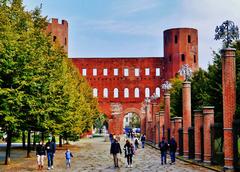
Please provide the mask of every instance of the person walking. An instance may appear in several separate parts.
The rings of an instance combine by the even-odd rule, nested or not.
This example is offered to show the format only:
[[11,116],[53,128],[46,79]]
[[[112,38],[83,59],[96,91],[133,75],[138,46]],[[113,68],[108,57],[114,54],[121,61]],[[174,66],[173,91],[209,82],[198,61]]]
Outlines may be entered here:
[[45,147],[43,141],[40,141],[36,148],[37,162],[38,166],[38,170],[42,170],[43,169],[44,161],[44,157],[46,156],[46,152]]
[[144,148],[146,139],[146,138],[144,133],[141,137],[142,148]]
[[46,143],[45,147],[47,151],[48,165],[48,170],[55,168],[53,166],[53,162],[56,149],[56,145],[54,141],[54,138],[51,142],[51,138],[49,138],[47,143]]
[[133,145],[128,141],[130,140],[126,140],[126,144],[124,145],[125,157],[126,159],[127,157],[127,167],[132,167],[132,158],[134,153],[134,149]]
[[69,149],[67,149],[65,153],[66,163],[66,167],[68,168],[69,167],[70,169],[71,165],[71,159],[73,156]]
[[138,149],[139,141],[138,143],[138,138],[136,137],[134,142],[135,148],[136,151]]
[[165,137],[163,137],[161,142],[159,142],[159,146],[161,153],[161,163],[163,166],[163,163],[166,164],[166,156],[168,148],[168,145],[166,141],[165,142]]
[[118,153],[122,154],[121,147],[117,140],[117,139],[114,138],[113,141],[112,145],[111,143],[110,154],[114,155],[113,156],[114,164],[115,167],[119,167],[118,162],[118,155],[117,157]]
[[111,132],[109,135],[109,139],[111,144],[113,143],[113,134]]
[[171,160],[171,163],[170,164],[176,163],[175,162],[175,155],[177,147],[177,143],[173,135],[170,141],[169,148]]

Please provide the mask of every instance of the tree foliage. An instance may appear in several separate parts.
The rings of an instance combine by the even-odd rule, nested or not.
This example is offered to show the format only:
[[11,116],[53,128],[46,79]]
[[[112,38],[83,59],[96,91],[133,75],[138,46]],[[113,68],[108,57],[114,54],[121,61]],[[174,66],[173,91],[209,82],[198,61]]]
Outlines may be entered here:
[[41,17],[41,10],[38,8],[30,12],[25,10],[21,0],[0,0],[0,92],[0,126],[3,131],[10,132],[22,130],[33,129],[40,131],[45,131],[58,134],[65,133],[65,136],[70,135],[79,135],[83,132],[89,130],[98,114],[97,101],[92,96],[92,91],[86,80],[83,78],[73,66],[72,62],[68,59],[62,48],[57,44],[52,43],[51,35],[47,35],[45,31],[47,24],[46,17]]

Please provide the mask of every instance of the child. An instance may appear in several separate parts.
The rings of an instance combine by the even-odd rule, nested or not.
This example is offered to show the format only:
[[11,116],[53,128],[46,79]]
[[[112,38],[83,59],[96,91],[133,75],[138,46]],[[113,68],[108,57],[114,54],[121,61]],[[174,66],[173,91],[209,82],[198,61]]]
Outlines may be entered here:
[[65,153],[66,161],[66,167],[68,168],[69,167],[70,169],[71,165],[71,157],[73,157],[73,156],[69,149],[67,149]]

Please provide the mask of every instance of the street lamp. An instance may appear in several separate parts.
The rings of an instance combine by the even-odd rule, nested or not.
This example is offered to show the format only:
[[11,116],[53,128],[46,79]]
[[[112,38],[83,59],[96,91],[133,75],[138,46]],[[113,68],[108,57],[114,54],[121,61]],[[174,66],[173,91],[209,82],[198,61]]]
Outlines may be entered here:
[[148,118],[147,110],[148,112],[148,106],[150,102],[150,98],[148,97],[147,96],[144,100],[145,106],[145,112],[146,118],[145,131],[144,130],[145,134],[144,132],[145,136],[147,133],[146,134],[147,128],[147,124],[148,120],[147,116]]
[[[156,120],[155,116],[156,117],[154,113],[154,109],[153,108],[154,104],[158,98],[157,94],[156,93],[152,93],[154,94],[150,97],[150,99],[152,106],[152,120],[153,122],[151,123],[153,124],[152,131],[152,140],[154,144],[155,142],[156,128],[156,124],[155,126],[156,122]],[[153,120],[154,118],[155,118],[155,120]]]

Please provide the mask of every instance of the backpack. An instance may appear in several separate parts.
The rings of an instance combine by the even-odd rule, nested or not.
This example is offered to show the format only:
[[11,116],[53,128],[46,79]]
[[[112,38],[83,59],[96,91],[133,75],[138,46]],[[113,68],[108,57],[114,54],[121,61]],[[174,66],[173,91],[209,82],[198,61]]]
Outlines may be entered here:
[[162,141],[159,143],[159,147],[161,151],[164,151],[165,149],[165,143],[166,142]]

